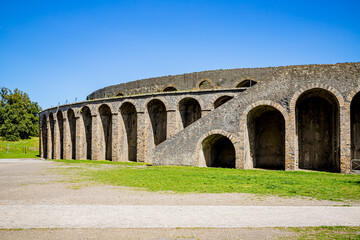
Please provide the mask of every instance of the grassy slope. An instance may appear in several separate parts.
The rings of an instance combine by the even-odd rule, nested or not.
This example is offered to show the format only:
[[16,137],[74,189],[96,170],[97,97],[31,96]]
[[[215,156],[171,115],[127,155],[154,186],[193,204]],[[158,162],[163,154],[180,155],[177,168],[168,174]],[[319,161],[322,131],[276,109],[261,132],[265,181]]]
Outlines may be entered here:
[[[188,192],[213,193],[229,193],[233,192],[244,193],[264,194],[284,196],[302,196],[330,200],[360,200],[360,175],[346,175],[337,173],[315,172],[296,171],[292,172],[285,171],[257,170],[249,170],[214,168],[185,167],[173,166],[149,166],[139,163],[114,163],[101,161],[57,160],[75,166],[76,173],[101,183],[122,186],[143,188],[149,191],[170,191],[183,193]],[[111,167],[100,167],[104,164],[111,164]]]
[[[30,139],[15,141],[6,141],[1,139],[0,142],[0,158],[38,158],[39,150],[38,152],[39,142],[39,138],[37,137],[33,137]],[[25,155],[24,151],[24,147],[28,148],[26,153]],[[8,146],[9,146],[9,152],[6,151]]]

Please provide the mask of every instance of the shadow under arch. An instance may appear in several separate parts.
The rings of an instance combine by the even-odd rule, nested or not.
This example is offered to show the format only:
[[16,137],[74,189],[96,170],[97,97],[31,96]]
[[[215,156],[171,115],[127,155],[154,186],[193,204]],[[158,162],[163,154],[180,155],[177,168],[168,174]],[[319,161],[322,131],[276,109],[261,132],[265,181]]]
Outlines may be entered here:
[[137,113],[136,108],[133,103],[128,102],[124,102],[121,106],[120,108],[120,112],[122,117],[125,128],[126,133],[127,153],[127,160],[132,161],[136,161],[137,159]]
[[201,107],[199,103],[196,99],[190,97],[186,97],[179,102],[179,110],[183,126],[185,128],[194,122],[201,118]]
[[249,111],[247,116],[248,140],[250,144],[250,153],[254,168],[261,168],[283,170],[285,169],[285,120],[283,114],[279,110],[272,106],[268,105],[259,105]]
[[227,137],[221,134],[213,134],[208,136],[203,140],[201,144],[202,146],[201,150],[202,152],[201,156],[203,156],[205,163],[207,167],[235,168],[236,164],[235,148],[231,140]]
[[340,115],[339,102],[335,95],[329,91],[321,88],[313,88],[305,91],[297,97],[295,108],[296,124],[296,128],[298,139],[299,168],[304,169],[325,171],[338,172],[340,171]]

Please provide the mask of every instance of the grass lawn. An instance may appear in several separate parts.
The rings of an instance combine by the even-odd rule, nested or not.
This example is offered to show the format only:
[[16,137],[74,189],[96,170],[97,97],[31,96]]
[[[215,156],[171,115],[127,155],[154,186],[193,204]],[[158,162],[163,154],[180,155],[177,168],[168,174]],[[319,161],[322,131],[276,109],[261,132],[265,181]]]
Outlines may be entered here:
[[148,166],[142,163],[114,163],[107,161],[73,160],[53,160],[71,165],[71,168],[63,169],[66,171],[73,171],[74,177],[80,181],[86,181],[91,180],[97,182],[106,184],[138,188],[149,191],[169,191],[181,193],[191,192],[206,193],[251,193],[263,195],[296,196],[301,196],[327,200],[360,200],[360,175],[352,175],[336,173],[301,171],[248,170],[216,168],[183,167],[179,166]]
[[[7,141],[0,139],[0,158],[39,158],[39,138],[37,137],[33,137],[30,139],[28,139],[16,141]],[[9,151],[7,153],[7,147],[9,147]],[[25,151],[25,147],[26,149],[26,154]]]
[[282,239],[312,239],[321,240],[334,239],[355,240],[360,240],[360,227],[350,227],[338,226],[332,227],[323,226],[319,227],[314,227],[292,228],[283,228],[283,230],[285,230],[290,231],[295,233],[295,236],[291,237],[283,238],[279,238]]

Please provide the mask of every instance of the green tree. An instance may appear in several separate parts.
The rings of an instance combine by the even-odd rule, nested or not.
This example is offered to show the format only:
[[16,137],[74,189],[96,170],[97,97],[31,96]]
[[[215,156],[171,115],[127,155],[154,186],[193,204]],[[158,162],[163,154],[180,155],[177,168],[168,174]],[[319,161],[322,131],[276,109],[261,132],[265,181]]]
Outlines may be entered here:
[[13,92],[9,89],[4,87],[0,91],[0,135],[7,140],[11,141],[15,141],[20,139],[27,139],[31,136],[38,136],[39,132],[39,116],[38,114],[41,109],[37,103],[31,101],[27,94],[16,88]]

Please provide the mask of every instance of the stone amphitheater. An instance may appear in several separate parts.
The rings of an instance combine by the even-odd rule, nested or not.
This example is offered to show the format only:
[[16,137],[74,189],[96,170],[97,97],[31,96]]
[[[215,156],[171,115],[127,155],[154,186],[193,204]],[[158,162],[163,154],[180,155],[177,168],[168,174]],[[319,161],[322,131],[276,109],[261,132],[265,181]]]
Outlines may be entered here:
[[177,165],[207,167],[220,167],[246,169],[260,168],[264,169],[291,170],[305,169],[310,170],[349,173],[351,160],[360,157],[360,63],[343,63],[327,65],[310,65],[206,71],[180,75],[152,78],[106,87],[90,94],[86,101],[63,105],[44,110],[40,114],[40,147],[41,157],[52,159],[82,159],[144,162],[155,165]]

